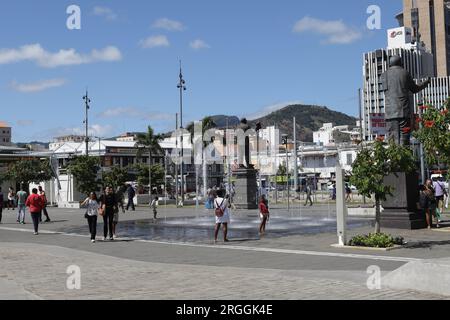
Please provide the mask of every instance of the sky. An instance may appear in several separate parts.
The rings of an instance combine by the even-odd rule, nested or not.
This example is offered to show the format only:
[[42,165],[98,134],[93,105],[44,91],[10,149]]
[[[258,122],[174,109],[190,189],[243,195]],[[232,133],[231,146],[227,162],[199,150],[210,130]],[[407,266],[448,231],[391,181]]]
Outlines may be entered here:
[[[357,89],[362,85],[362,57],[364,52],[386,47],[386,29],[398,26],[395,16],[402,8],[402,0],[348,0],[344,1],[264,0],[200,0],[190,1],[168,0],[110,0],[106,1],[64,0],[7,0],[1,2],[0,19],[0,119],[12,125],[14,142],[51,141],[56,135],[83,134],[84,106],[83,97],[88,87],[92,107],[89,112],[90,134],[104,138],[127,132],[144,131],[149,124],[158,132],[166,132],[175,128],[175,115],[179,110],[179,92],[177,88],[180,59],[187,88],[184,93],[183,124],[211,115],[221,114],[252,118],[291,103],[317,104],[352,115],[358,115]],[[367,27],[369,5],[378,5],[381,9],[381,29],[371,30]],[[77,5],[81,10],[80,29],[68,29],[67,20],[74,22],[66,11],[70,5]]]

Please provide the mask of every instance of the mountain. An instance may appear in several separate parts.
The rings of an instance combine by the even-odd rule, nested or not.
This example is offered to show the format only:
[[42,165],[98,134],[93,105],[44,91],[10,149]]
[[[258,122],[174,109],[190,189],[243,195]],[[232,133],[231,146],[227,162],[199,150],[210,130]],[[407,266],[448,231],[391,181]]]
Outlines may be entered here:
[[229,116],[221,115],[217,115],[215,116],[211,116],[212,119],[218,128],[226,128],[228,121],[228,126],[230,127],[234,127],[236,126],[240,123],[240,119],[236,116]]
[[280,129],[280,134],[288,134],[291,139],[293,138],[293,118],[296,117],[296,124],[297,140],[305,142],[313,142],[313,132],[318,130],[322,127],[324,123],[332,123],[336,126],[347,125],[352,126],[356,126],[357,119],[343,113],[334,111],[322,106],[306,105],[290,105],[286,107],[260,118],[248,122],[253,128],[259,122],[261,123],[263,128],[275,125]]

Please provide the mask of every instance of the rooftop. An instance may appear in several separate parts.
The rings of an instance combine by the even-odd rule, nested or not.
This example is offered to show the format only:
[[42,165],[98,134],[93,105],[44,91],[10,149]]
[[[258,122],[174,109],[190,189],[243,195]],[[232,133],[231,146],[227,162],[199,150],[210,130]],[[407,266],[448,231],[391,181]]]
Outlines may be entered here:
[[5,122],[1,121],[0,122],[0,128],[10,128],[10,125]]

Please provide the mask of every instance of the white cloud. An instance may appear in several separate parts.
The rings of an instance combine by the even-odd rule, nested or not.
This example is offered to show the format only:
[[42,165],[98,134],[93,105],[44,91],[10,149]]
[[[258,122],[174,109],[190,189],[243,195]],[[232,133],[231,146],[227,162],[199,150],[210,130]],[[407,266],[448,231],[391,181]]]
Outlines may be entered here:
[[[85,127],[72,127],[74,128],[66,127],[64,128],[61,127],[57,128],[51,129],[44,131],[43,136],[46,138],[52,139],[56,137],[70,135],[85,135]],[[109,137],[113,135],[115,131],[113,125],[104,125],[94,124],[89,127],[89,136]]]
[[0,49],[0,64],[8,64],[29,61],[36,63],[38,66],[46,68],[53,68],[62,66],[66,66],[86,64],[98,62],[110,62],[119,61],[122,59],[122,55],[119,49],[113,46],[109,46],[99,50],[96,49],[92,50],[90,54],[80,54],[74,49],[62,49],[55,53],[49,52],[42,48],[41,44],[32,44],[23,46],[17,49]]
[[292,31],[296,33],[310,32],[314,34],[320,35],[325,37],[325,40],[321,41],[325,44],[349,44],[354,42],[358,40],[362,37],[362,33],[358,30],[352,27],[348,26],[341,20],[335,20],[329,21],[308,17],[304,17],[296,23]]
[[97,16],[105,17],[108,20],[116,20],[118,16],[113,10],[107,7],[97,6],[95,6],[93,10],[93,14]]
[[173,20],[171,20],[167,18],[162,18],[157,20],[153,23],[152,27],[156,29],[163,29],[169,31],[184,31],[186,28],[181,22]]
[[163,35],[159,35],[155,36],[151,36],[147,38],[140,41],[139,44],[142,48],[150,48],[165,47],[169,47],[170,43],[167,37]]
[[264,107],[263,109],[257,112],[248,115],[245,117],[249,120],[255,120],[263,117],[289,106],[294,105],[303,104],[303,102],[299,101],[294,101],[290,102],[280,103]]
[[24,84],[19,83],[15,81],[14,80],[11,84],[11,88],[16,91],[24,93],[32,93],[44,91],[51,88],[54,88],[63,86],[67,81],[64,79],[49,79],[47,80],[42,80],[37,82]]
[[190,43],[190,47],[195,50],[207,49],[211,48],[205,41],[198,39],[191,42]]
[[120,107],[116,108],[111,108],[104,111],[98,114],[98,117],[103,118],[114,118],[118,117],[135,118],[139,118],[145,120],[162,121],[166,121],[173,120],[173,114],[166,113],[155,111],[143,111],[137,108],[133,107]]

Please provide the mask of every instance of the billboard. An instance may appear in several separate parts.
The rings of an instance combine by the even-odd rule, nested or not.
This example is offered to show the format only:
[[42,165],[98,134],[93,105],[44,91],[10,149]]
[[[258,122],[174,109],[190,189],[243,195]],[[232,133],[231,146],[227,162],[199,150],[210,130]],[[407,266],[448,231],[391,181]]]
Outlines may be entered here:
[[387,134],[386,125],[385,114],[383,113],[372,113],[370,115],[371,131],[371,135],[384,136]]

